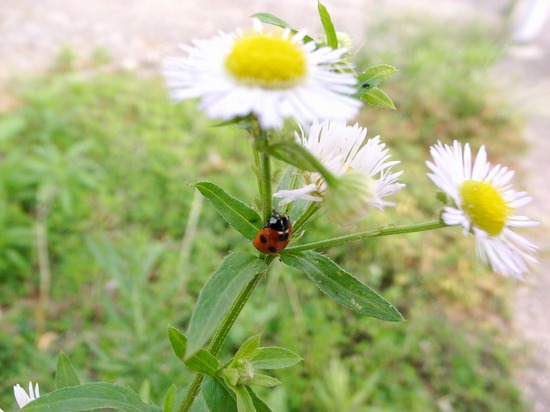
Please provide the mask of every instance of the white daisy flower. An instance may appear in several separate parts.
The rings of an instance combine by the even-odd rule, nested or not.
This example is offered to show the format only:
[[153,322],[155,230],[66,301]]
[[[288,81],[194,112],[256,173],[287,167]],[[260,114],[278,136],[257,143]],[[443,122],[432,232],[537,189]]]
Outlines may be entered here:
[[20,408],[22,408],[32,401],[36,399],[40,396],[38,384],[35,384],[35,387],[32,386],[32,382],[29,382],[29,391],[28,393],[18,384],[14,386],[14,394],[17,402]]
[[465,235],[471,233],[475,236],[477,253],[484,262],[489,264],[495,272],[521,279],[529,270],[527,264],[537,262],[532,255],[537,248],[510,228],[535,226],[539,223],[531,220],[526,217],[515,215],[516,209],[528,203],[531,199],[526,193],[513,190],[510,185],[514,172],[499,165],[493,167],[488,163],[485,147],[482,145],[473,163],[470,147],[467,143],[462,150],[460,142],[454,141],[453,146],[444,145],[440,142],[429,150],[435,162],[426,162],[432,173],[427,173],[431,180],[453,200],[454,206],[446,206],[442,215],[443,221],[448,225],[463,225]]
[[168,61],[164,72],[172,99],[178,101],[193,98],[201,98],[199,106],[210,118],[224,120],[251,115],[255,115],[263,129],[280,128],[285,118],[292,118],[303,124],[322,118],[332,118],[346,120],[353,118],[361,105],[360,101],[351,97],[355,92],[356,77],[349,71],[339,71],[337,67],[347,49],[318,48],[314,41],[304,42],[305,32],[292,33],[290,29],[266,30],[258,20],[254,19],[254,29],[246,32],[239,30],[232,34],[221,33],[210,40],[194,40],[194,47],[181,46],[188,54],[188,58],[173,58]]
[[285,204],[298,199],[320,202],[325,200],[330,216],[340,223],[351,223],[362,217],[373,207],[380,209],[393,204],[382,199],[401,189],[405,185],[396,182],[402,172],[392,172],[391,168],[399,161],[389,161],[388,149],[380,141],[379,136],[366,140],[367,129],[357,125],[347,126],[344,122],[324,121],[312,124],[307,136],[296,134],[296,139],[316,157],[330,172],[339,177],[339,184],[329,187],[320,173],[307,171],[303,172],[304,187],[292,190],[279,190],[273,197],[283,198],[280,203]]

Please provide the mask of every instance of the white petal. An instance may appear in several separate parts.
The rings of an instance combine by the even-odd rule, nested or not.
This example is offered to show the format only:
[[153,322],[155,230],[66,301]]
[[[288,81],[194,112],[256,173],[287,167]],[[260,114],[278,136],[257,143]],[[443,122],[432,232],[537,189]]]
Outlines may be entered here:
[[479,149],[472,167],[471,162],[471,150],[467,143],[463,151],[460,142],[454,141],[452,146],[443,145],[439,142],[429,149],[434,162],[426,162],[430,172],[428,176],[437,186],[453,199],[454,205],[445,207],[441,217],[447,225],[462,225],[466,235],[473,233],[476,239],[476,249],[481,260],[489,264],[495,272],[521,279],[529,270],[528,264],[536,261],[532,255],[536,250],[535,246],[509,228],[514,227],[529,227],[539,224],[523,216],[510,215],[506,217],[505,225],[500,234],[491,236],[481,228],[473,226],[467,213],[462,210],[460,194],[460,187],[465,179],[489,183],[501,194],[502,198],[511,211],[526,204],[531,200],[525,192],[518,192],[512,189],[510,185],[514,172],[500,165],[492,167],[487,160],[487,155],[484,145]]

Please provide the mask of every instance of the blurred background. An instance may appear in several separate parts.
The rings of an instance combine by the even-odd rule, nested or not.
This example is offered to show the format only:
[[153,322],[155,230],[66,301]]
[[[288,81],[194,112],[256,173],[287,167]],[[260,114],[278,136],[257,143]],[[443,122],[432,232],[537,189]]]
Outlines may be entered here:
[[[209,179],[252,204],[256,187],[247,140],[238,128],[216,128],[190,103],[171,105],[160,74],[164,58],[180,54],[177,45],[249,25],[250,14],[267,11],[314,35],[321,32],[314,0],[249,1],[239,4],[217,0],[145,0],[69,2],[62,0],[0,0],[0,345],[0,408],[15,411],[12,388],[15,383],[39,382],[42,394],[54,389],[55,356],[62,350],[71,358],[83,382],[101,380],[126,384],[158,404],[175,379],[180,393],[193,377],[174,356],[165,335],[168,323],[185,330],[197,295],[210,273],[229,250],[251,251],[251,245],[230,229],[208,204],[203,203],[188,183]],[[263,344],[284,346],[303,356],[304,362],[277,375],[286,385],[260,393],[275,411],[547,411],[550,407],[550,345],[548,237],[544,228],[548,223],[550,156],[550,35],[547,1],[484,0],[480,1],[325,0],[337,30],[350,33],[354,42],[354,60],[359,68],[386,62],[401,70],[385,86],[398,111],[366,107],[357,120],[390,146],[393,159],[401,160],[406,189],[395,195],[396,207],[373,215],[347,231],[436,219],[441,208],[425,172],[429,146],[439,140],[469,142],[476,149],[485,143],[491,163],[504,163],[517,171],[515,185],[530,192],[535,200],[524,213],[542,222],[541,228],[523,232],[542,247],[535,273],[522,284],[489,272],[474,257],[474,242],[454,229],[355,243],[326,251],[330,256],[397,306],[408,321],[396,325],[360,316],[324,297],[301,275],[278,265],[255,294],[232,331],[223,353],[230,354],[249,336],[263,331]],[[345,233],[321,221],[305,235],[310,239]]]

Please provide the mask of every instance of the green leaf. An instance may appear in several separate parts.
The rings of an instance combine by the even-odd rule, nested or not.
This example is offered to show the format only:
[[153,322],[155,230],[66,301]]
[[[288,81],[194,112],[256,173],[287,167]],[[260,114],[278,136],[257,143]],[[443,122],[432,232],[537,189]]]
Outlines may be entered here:
[[34,400],[21,409],[22,412],[72,412],[85,411],[97,409],[114,409],[118,411],[137,412],[160,412],[160,408],[145,403],[140,399],[139,395],[130,389],[122,385],[106,383],[89,383],[78,386],[67,387],[53,391]]
[[240,377],[239,371],[235,368],[228,367],[230,368],[224,368],[220,373],[218,376],[221,376],[224,380],[229,386],[234,386],[238,384]]
[[190,369],[194,371],[203,373],[211,376],[215,375],[219,368],[219,363],[217,359],[205,349],[201,349],[185,361],[185,365]]
[[273,377],[267,375],[255,373],[251,381],[250,380],[250,385],[255,385],[265,387],[273,387],[281,384],[281,381]]
[[256,412],[272,412],[272,411],[269,406],[264,403],[254,392],[250,387],[246,387],[247,390],[252,399]]
[[[288,23],[277,17],[269,13],[261,12],[260,13],[256,13],[251,16],[256,18],[262,22],[268,24],[274,25],[283,28],[289,28],[294,34],[298,30],[293,29]],[[305,43],[310,42],[315,40],[311,37],[307,35],[303,37]]]
[[204,400],[210,411],[237,412],[236,396],[235,393],[225,386],[222,381],[216,378],[209,377],[205,379],[202,385],[202,395]]
[[187,346],[187,339],[183,333],[171,326],[169,326],[168,331],[169,339],[176,354],[185,364],[188,368],[194,371],[203,373],[211,376],[215,374],[219,368],[219,363],[217,359],[205,349],[201,349],[188,359],[184,360]]
[[326,7],[318,0],[318,10],[319,14],[325,33],[327,40],[327,45],[334,49],[338,49],[338,41],[335,29],[333,24],[329,13]]
[[176,387],[173,383],[168,390],[165,396],[163,406],[163,412],[173,412],[175,408],[176,400],[176,396],[177,392]]
[[246,238],[252,241],[258,232],[263,226],[263,222],[260,216],[251,208],[241,201],[228,194],[218,186],[209,182],[200,182],[195,184],[195,187],[206,197],[228,224],[240,233]]
[[388,79],[395,73],[398,71],[395,67],[386,64],[382,64],[371,67],[367,69],[362,73],[358,75],[358,81],[363,91],[368,91],[377,86],[384,81]]
[[253,17],[259,20],[264,23],[274,25],[283,28],[290,28],[290,25],[286,22],[279,18],[269,13],[264,12],[260,12],[252,15],[252,17]]
[[378,107],[396,109],[396,108],[393,102],[382,90],[377,87],[373,87],[365,94],[361,95],[361,99],[367,103],[374,106]]
[[238,412],[257,412],[255,407],[251,396],[248,392],[246,386],[238,385],[232,388],[236,395],[237,407]]
[[264,347],[262,348],[258,348],[256,355],[251,360],[252,364],[255,369],[277,369],[289,367],[303,360],[300,356],[293,352],[285,348],[279,347]]
[[242,291],[255,275],[267,271],[267,266],[263,260],[254,255],[237,251],[226,256],[204,286],[199,295],[198,300],[192,315],[187,335],[188,343],[186,354],[187,359],[196,353],[211,337]]
[[180,360],[183,360],[185,356],[187,345],[187,339],[184,334],[173,326],[169,325],[168,328],[168,334],[169,340],[176,355]]
[[314,171],[319,172],[328,183],[337,179],[310,151],[300,144],[292,141],[285,141],[272,144],[268,146],[267,151],[270,155],[298,168],[305,171]]
[[253,357],[259,346],[260,342],[261,334],[258,334],[251,337],[244,342],[240,347],[234,356],[234,360],[236,361]]
[[138,393],[141,399],[146,403],[150,403],[151,401],[151,383],[149,379],[145,378],[142,383],[141,385]]
[[282,262],[288,265],[304,272],[320,290],[335,300],[344,305],[363,314],[387,321],[399,321],[403,320],[402,316],[394,306],[367,286],[363,284],[350,274],[341,268],[334,262],[326,256],[314,251],[307,251],[297,252],[289,252],[280,256]]
[[57,363],[55,378],[56,386],[57,389],[74,386],[80,385],[80,381],[76,373],[70,360],[64,352],[60,352],[58,356]]

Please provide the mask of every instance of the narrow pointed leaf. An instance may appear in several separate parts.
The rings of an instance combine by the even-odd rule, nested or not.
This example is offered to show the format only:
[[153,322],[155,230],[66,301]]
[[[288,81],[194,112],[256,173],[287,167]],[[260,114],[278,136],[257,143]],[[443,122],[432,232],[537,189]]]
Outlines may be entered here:
[[[281,19],[269,13],[262,12],[256,13],[251,16],[256,18],[262,22],[268,24],[274,25],[282,28],[286,28],[290,29],[294,34],[298,30],[293,29],[288,23]],[[303,37],[305,43],[315,40],[311,37],[307,35]]]
[[173,326],[169,325],[168,330],[168,334],[169,340],[176,355],[179,359],[183,359],[185,356],[187,345],[187,339],[184,334]]
[[378,107],[396,109],[396,108],[392,100],[382,90],[377,87],[373,87],[366,93],[361,96],[362,100],[371,105]]
[[306,274],[320,290],[335,300],[344,305],[363,314],[387,321],[399,321],[403,320],[402,316],[394,306],[374,291],[347,272],[326,256],[314,251],[304,251],[302,252],[289,252],[280,256],[283,263],[300,270]]
[[202,385],[202,395],[204,400],[210,411],[237,412],[236,396],[234,392],[227,388],[219,379],[212,377],[207,377]]
[[57,363],[56,372],[55,376],[56,388],[59,389],[66,387],[75,386],[80,385],[80,381],[76,373],[70,360],[64,352],[60,352],[58,356]]
[[166,394],[164,399],[163,408],[163,412],[173,412],[175,407],[177,390],[176,389],[176,385],[172,384]]
[[261,12],[251,15],[255,18],[266,24],[270,24],[283,28],[290,28],[289,24],[283,20],[269,13],[264,12]]
[[338,49],[338,42],[336,32],[329,13],[326,7],[319,1],[318,4],[318,10],[319,14],[327,39],[327,45],[334,49]]
[[246,387],[240,385],[230,388],[235,392],[236,396],[237,406],[238,412],[257,412],[255,407],[251,396],[248,392]]
[[258,334],[251,337],[244,342],[240,347],[234,356],[234,360],[239,360],[253,357],[259,346],[260,342],[261,334]]
[[226,256],[204,286],[199,295],[198,300],[192,315],[187,335],[188,343],[186,354],[186,360],[196,353],[211,337],[241,292],[255,275],[267,271],[267,266],[263,260],[252,254],[237,252]]
[[256,412],[272,412],[272,411],[269,406],[262,401],[255,393],[250,387],[246,387],[246,389],[251,397],[253,403],[256,410]]
[[255,369],[277,369],[289,367],[303,360],[300,356],[293,352],[285,348],[279,347],[264,347],[262,348],[258,348],[256,355],[251,360],[252,364]]
[[214,375],[220,367],[218,360],[214,356],[204,349],[201,349],[188,359],[184,359],[187,347],[187,339],[183,333],[171,326],[169,326],[168,331],[169,339],[176,354],[180,360],[184,361],[185,365],[191,370],[209,375]]
[[117,411],[132,412],[161,412],[160,408],[147,404],[141,400],[138,394],[130,389],[122,385],[106,383],[88,383],[82,385],[62,388],[41,396],[21,409],[22,412],[72,412],[85,411],[99,409],[113,409]]
[[240,233],[246,238],[250,240],[254,239],[258,231],[263,227],[263,223],[261,217],[251,208],[246,204],[225,192],[221,187],[209,182],[199,182],[194,185],[209,201],[228,224]]
[[252,379],[249,385],[253,385],[265,387],[273,387],[281,384],[281,381],[273,377],[264,374],[260,374],[256,373]]

